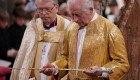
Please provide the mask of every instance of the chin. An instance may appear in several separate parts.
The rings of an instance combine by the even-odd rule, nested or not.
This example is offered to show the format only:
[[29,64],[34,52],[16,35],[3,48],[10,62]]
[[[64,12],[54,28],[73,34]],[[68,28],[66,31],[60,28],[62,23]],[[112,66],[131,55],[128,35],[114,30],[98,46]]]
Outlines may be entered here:
[[50,23],[50,20],[43,20],[44,23]]
[[85,26],[83,24],[79,24],[80,27]]
[[81,24],[76,22],[80,27],[81,25]]
[[76,22],[79,26],[83,26],[83,24],[79,22],[80,23]]

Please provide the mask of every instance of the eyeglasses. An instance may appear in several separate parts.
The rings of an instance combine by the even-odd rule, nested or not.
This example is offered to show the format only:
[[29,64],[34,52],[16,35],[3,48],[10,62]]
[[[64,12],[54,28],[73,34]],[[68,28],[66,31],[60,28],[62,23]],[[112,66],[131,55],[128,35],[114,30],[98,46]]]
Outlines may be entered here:
[[45,13],[50,13],[53,9],[55,6],[54,4],[54,7],[50,8],[39,8],[38,7],[37,12],[42,14],[44,10]]

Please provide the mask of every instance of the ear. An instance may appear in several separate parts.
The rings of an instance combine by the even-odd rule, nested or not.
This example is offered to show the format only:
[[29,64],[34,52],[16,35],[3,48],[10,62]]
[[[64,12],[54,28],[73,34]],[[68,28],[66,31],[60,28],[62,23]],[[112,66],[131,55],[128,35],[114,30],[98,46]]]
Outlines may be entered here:
[[90,8],[90,13],[92,14],[94,10],[93,8]]
[[57,13],[59,9],[59,5],[58,4],[54,5],[56,6]]

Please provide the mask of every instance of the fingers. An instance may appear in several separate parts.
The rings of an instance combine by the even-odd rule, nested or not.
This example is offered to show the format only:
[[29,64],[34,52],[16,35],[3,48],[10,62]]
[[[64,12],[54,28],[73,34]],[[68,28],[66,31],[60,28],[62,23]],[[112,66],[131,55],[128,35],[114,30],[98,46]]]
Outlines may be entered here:
[[88,75],[92,74],[90,73],[92,72],[88,69],[85,69],[83,72]]
[[44,74],[49,75],[53,75],[55,71],[52,69],[46,69],[44,72]]
[[98,66],[94,66],[90,68],[91,70],[98,69],[100,68]]
[[93,71],[97,69],[99,69],[99,67],[98,66],[94,66],[90,68],[84,70],[83,72],[87,73],[91,73],[91,71]]
[[49,64],[47,64],[41,68],[40,73],[44,73],[45,70]]
[[44,66],[42,69],[41,67],[40,73],[43,73],[45,70]]
[[55,68],[52,64],[48,64],[44,66],[43,67],[40,71],[40,73],[41,73],[45,74],[49,76],[54,74],[55,73],[55,69],[47,69],[50,68]]
[[83,72],[87,75],[93,77],[97,77],[103,73],[98,72],[99,68],[100,70],[101,68],[97,66],[94,66],[88,69],[85,69]]

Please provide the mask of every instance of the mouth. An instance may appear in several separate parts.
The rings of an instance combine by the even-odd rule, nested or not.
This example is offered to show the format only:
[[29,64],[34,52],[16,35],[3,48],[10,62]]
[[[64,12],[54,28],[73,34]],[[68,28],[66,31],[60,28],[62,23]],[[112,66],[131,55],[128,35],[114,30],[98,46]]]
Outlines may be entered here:
[[47,21],[51,19],[48,17],[43,17],[41,18],[43,21]]
[[49,17],[40,17],[43,19],[49,19]]

